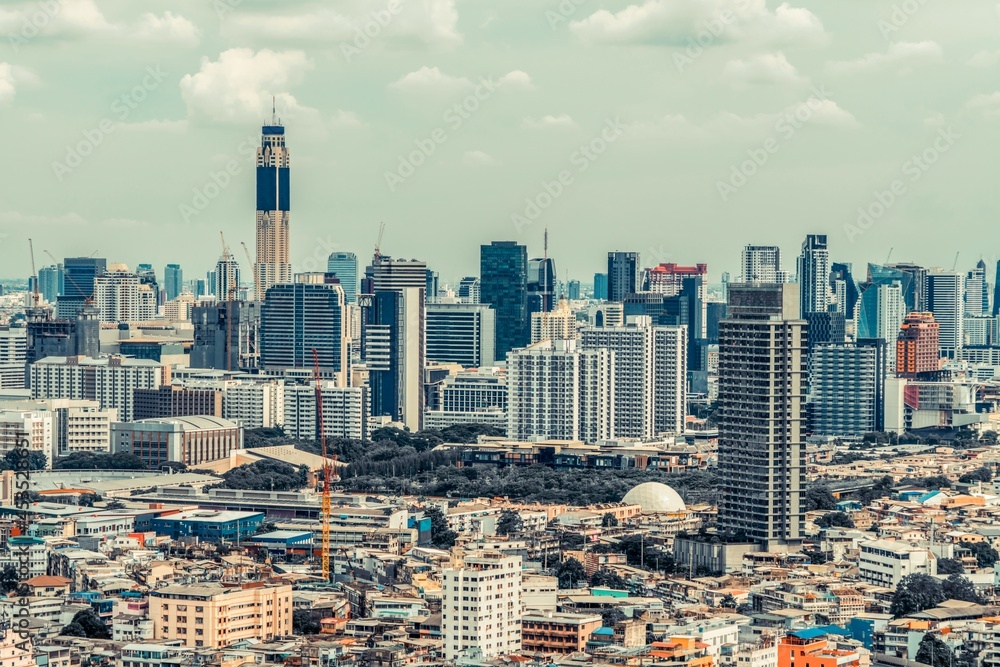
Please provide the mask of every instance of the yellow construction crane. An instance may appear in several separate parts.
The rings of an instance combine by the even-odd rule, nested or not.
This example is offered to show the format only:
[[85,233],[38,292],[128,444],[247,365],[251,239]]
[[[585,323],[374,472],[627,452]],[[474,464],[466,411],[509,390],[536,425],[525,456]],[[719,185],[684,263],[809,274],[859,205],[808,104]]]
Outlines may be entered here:
[[40,302],[39,285],[38,286],[39,279],[36,269],[33,248],[33,242],[31,238],[29,238],[29,245],[31,260],[32,274],[34,287],[32,297],[32,303],[33,307],[37,308]]
[[323,460],[323,484],[321,512],[321,531],[322,535],[321,552],[321,569],[323,578],[326,582],[330,582],[330,546],[331,542],[330,531],[331,513],[332,515],[330,494],[331,484],[331,469],[330,462],[327,456],[327,442],[325,432],[322,405],[322,391],[320,365],[318,352],[314,347],[312,351],[314,364],[315,395],[317,422],[321,444],[321,453]]
[[263,301],[264,296],[261,292],[261,286],[259,278],[257,265],[252,260],[246,243],[241,241],[241,244],[245,252],[248,262],[252,268],[255,287],[255,299],[258,301]]

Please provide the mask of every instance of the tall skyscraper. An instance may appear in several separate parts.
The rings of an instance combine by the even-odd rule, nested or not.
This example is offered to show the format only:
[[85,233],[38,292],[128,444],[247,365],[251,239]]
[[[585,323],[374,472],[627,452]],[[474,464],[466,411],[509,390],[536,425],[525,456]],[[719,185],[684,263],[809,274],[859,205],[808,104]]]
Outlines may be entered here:
[[106,272],[95,278],[95,302],[99,310],[101,322],[109,323],[140,322],[153,319],[156,315],[156,296],[151,285],[142,282],[142,278],[128,269],[125,264],[111,264]]
[[940,368],[939,339],[939,326],[932,313],[909,313],[904,320],[896,343],[895,356],[896,354],[895,372],[898,377],[917,379],[926,374],[936,373]]
[[495,311],[496,325],[496,342],[494,350],[497,360],[504,360],[509,351],[527,345],[530,338],[530,325],[527,294],[528,266],[526,247],[511,241],[495,241],[488,245],[481,246],[480,302],[491,305]]
[[191,368],[209,368],[233,371],[250,371],[258,369],[260,356],[259,341],[262,301],[225,301],[206,305],[196,305],[191,310],[191,322],[193,326],[193,346],[190,354]]
[[[256,244],[258,278],[264,293],[273,285],[292,282],[292,269],[290,261],[290,160],[285,138],[285,128],[274,115],[271,125],[263,125],[261,146],[257,149],[256,160],[257,183]],[[256,299],[262,299],[263,295],[257,295]]]
[[528,297],[528,313],[543,312],[548,312],[552,310],[555,304],[556,296],[556,287],[557,277],[555,264],[553,258],[538,258],[529,260],[528,265],[527,291]]
[[477,304],[481,302],[481,290],[480,279],[475,276],[469,276],[461,279],[459,283],[458,294],[459,299],[464,303],[470,303]]
[[593,292],[593,298],[596,300],[608,300],[608,273],[595,273],[594,277]]
[[64,291],[65,272],[62,263],[41,268],[38,271],[38,288],[45,301],[50,304],[55,304],[58,298]]
[[335,275],[339,280],[348,304],[356,303],[358,291],[358,276],[359,272],[357,256],[350,252],[334,252],[329,255],[327,265],[327,272]]
[[989,313],[989,293],[987,275],[987,268],[985,262],[981,259],[973,270],[969,271],[966,277],[965,288],[965,315],[980,315]]
[[926,292],[926,277],[929,270],[911,262],[899,262],[879,267],[881,273],[886,273],[885,278],[881,280],[877,277],[874,265],[869,265],[870,280],[877,282],[890,282],[898,279],[902,276],[908,276],[909,280],[901,280],[907,312],[926,312],[928,308]]
[[83,308],[86,302],[92,301],[94,297],[96,277],[106,271],[107,265],[106,258],[76,257],[64,259],[64,290],[57,300],[57,313],[60,318],[74,318]]
[[725,532],[744,535],[769,550],[800,545],[804,532],[805,442],[807,368],[806,347],[807,325],[800,317],[798,286],[793,284],[730,284],[728,317],[720,322],[719,363],[719,468],[721,479],[718,526]]
[[522,559],[519,555],[509,556],[496,552],[482,551],[462,557],[462,561],[443,570],[442,581],[443,609],[447,610],[442,617],[442,638],[446,660],[450,663],[460,662],[467,656],[476,655],[485,660],[491,660],[519,652],[521,648],[521,599]]
[[809,234],[804,240],[797,264],[797,277],[799,285],[801,303],[800,312],[803,316],[817,312],[824,313],[828,310],[829,298],[830,262],[827,242],[827,235]]
[[857,283],[853,276],[851,263],[833,263],[831,268],[830,285],[834,298],[835,310],[843,314],[847,321],[854,320],[856,313],[856,306],[859,295]]
[[780,247],[776,246],[747,245],[742,252],[741,264],[742,270],[742,282],[749,283],[773,284],[788,282],[788,275],[781,267]]
[[964,342],[963,326],[964,322],[964,276],[957,272],[935,269],[927,272],[925,288],[927,311],[933,313],[934,319],[939,324],[939,348],[941,355],[950,358],[956,358]]
[[226,253],[219,258],[214,273],[214,287],[213,291],[218,301],[238,300],[238,293],[241,280],[239,264],[231,252],[227,249]]
[[495,341],[495,319],[493,309],[487,305],[442,300],[428,304],[426,317],[427,359],[431,361],[460,364],[466,367],[492,366],[495,361],[494,347]]
[[261,367],[265,373],[281,374],[290,369],[308,369],[314,367],[313,350],[317,351],[322,378],[334,380],[338,387],[347,387],[349,380],[349,356],[350,341],[345,314],[345,299],[342,288],[332,274],[300,274],[296,283],[275,285],[267,291],[261,311]]
[[[857,338],[882,338],[890,347],[898,336],[900,326],[906,313],[904,293],[903,288],[898,281],[889,284],[879,283],[867,283],[863,285],[857,309]],[[894,359],[890,358],[890,364],[894,369]]]
[[640,288],[640,260],[638,252],[624,251],[613,251],[608,253],[607,290],[607,301],[623,302],[628,295],[636,293]]
[[1000,314],[1000,261],[998,261],[996,267],[993,298],[992,311],[992,315],[996,316]]
[[816,346],[809,355],[810,423],[812,435],[826,437],[859,438],[869,433],[883,430],[886,343],[881,339],[865,339],[857,344],[825,344]]
[[170,301],[176,298],[183,292],[183,273],[180,264],[167,264],[164,271],[164,287],[166,294],[166,300]]

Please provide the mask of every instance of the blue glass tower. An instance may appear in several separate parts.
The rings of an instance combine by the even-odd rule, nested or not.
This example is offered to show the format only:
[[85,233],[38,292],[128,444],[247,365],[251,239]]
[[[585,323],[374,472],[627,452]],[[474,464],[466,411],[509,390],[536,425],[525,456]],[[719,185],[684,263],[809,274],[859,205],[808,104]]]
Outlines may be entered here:
[[328,256],[327,272],[336,275],[344,291],[346,303],[356,303],[358,291],[358,260],[356,254],[349,252],[334,252]]
[[496,331],[495,360],[505,360],[507,352],[515,348],[527,346],[530,340],[528,305],[528,263],[526,247],[511,241],[495,241],[488,245],[481,246],[480,303],[492,305],[495,311]]

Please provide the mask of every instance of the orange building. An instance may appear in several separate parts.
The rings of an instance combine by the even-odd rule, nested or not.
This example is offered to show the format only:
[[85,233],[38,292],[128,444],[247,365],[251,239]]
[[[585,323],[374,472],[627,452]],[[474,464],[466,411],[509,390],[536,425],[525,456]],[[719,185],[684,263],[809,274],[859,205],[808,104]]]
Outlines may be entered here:
[[932,313],[922,313],[912,312],[903,321],[897,340],[896,365],[896,373],[898,377],[915,378],[924,373],[939,371],[939,324],[935,321]]
[[778,667],[860,667],[860,654],[856,651],[849,651],[830,648],[826,638],[827,632],[822,628],[815,628],[796,632],[788,635],[781,639],[778,645]]
[[585,650],[587,641],[592,632],[603,625],[602,617],[598,614],[549,613],[545,614],[531,614],[523,616],[521,620],[521,628],[522,650],[532,652],[568,654]]
[[708,652],[709,646],[695,637],[689,636],[675,636],[664,642],[655,642],[651,645],[650,656],[658,662],[687,667],[712,667],[714,658]]

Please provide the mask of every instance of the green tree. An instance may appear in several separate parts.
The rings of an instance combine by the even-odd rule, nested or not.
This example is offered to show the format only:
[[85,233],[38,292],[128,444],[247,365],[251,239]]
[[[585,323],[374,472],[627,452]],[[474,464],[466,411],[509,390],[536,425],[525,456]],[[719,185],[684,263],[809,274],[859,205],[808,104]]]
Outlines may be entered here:
[[836,501],[828,486],[821,484],[811,484],[806,490],[804,504],[805,511],[822,510],[836,510]]
[[65,631],[77,632],[77,626],[83,633],[83,635],[76,634],[70,636],[83,636],[93,639],[111,639],[111,634],[103,620],[91,609],[87,609],[76,613],[70,623],[63,630],[62,634],[69,634]]
[[739,606],[738,602],[734,596],[730,594],[726,594],[720,601],[720,607],[730,609],[735,609]]
[[18,589],[20,580],[17,568],[13,565],[8,564],[4,566],[0,574],[0,592],[6,595]]
[[296,635],[315,635],[320,633],[321,629],[321,625],[319,615],[314,611],[305,609],[293,610],[293,633]]
[[605,513],[602,517],[602,527],[608,528],[609,527],[616,527],[619,525],[619,521],[613,514],[609,513]]
[[964,474],[958,480],[963,483],[970,483],[978,481],[983,482],[990,482],[993,477],[993,472],[991,467],[987,466],[983,466],[974,470]]
[[899,617],[925,610],[936,606],[947,599],[943,591],[941,582],[932,576],[920,573],[904,576],[896,589],[890,607],[890,613],[895,617]]
[[236,467],[223,475],[223,481],[219,486],[223,488],[268,491],[296,491],[306,486],[308,479],[308,467],[304,465],[297,467],[287,463],[268,459],[264,459],[253,463]]
[[851,516],[844,512],[838,511],[824,515],[815,521],[816,527],[824,528],[835,527],[854,528],[855,525]]
[[496,531],[498,535],[506,536],[518,533],[523,530],[523,520],[520,514],[516,511],[510,509],[506,509],[502,511],[497,523]]
[[627,617],[621,609],[617,607],[604,608],[601,613],[603,626],[612,628],[619,623],[627,619]]
[[964,566],[961,561],[956,559],[942,558],[938,560],[937,568],[938,574],[963,574],[965,571]]
[[960,546],[968,549],[973,552],[977,560],[978,567],[983,568],[992,568],[1000,557],[997,551],[987,542],[969,542],[961,541]]
[[914,659],[916,662],[933,667],[952,667],[953,663],[953,655],[951,649],[935,635],[931,633],[926,633],[919,644],[917,653]]
[[605,587],[620,590],[629,590],[629,586],[626,580],[618,574],[609,570],[603,568],[596,571],[590,580],[591,587]]
[[587,581],[586,571],[582,564],[575,558],[569,558],[561,563],[557,571],[558,584],[561,589],[568,589],[575,588],[578,583]]
[[435,506],[430,506],[424,512],[425,516],[431,520],[431,544],[435,547],[441,549],[449,549],[453,547],[458,536],[456,532],[450,528],[445,516],[439,507]]
[[952,573],[942,583],[942,591],[946,598],[952,600],[958,600],[982,604],[984,600],[970,580],[958,573]]

